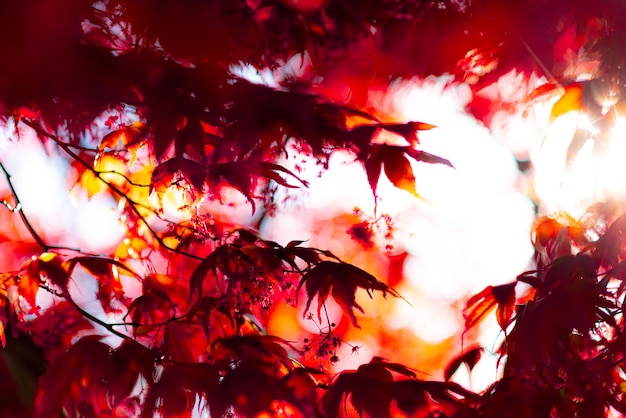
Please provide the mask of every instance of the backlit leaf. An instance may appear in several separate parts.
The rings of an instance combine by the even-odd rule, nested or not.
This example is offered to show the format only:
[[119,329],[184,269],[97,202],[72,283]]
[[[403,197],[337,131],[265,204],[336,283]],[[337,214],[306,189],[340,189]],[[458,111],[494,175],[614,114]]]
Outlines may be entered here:
[[432,164],[442,164],[447,166],[451,168],[455,168],[449,160],[437,156],[424,151],[417,150],[410,147],[406,147],[405,150],[406,154],[417,161]]
[[465,329],[468,330],[480,323],[493,309],[497,307],[497,316],[498,324],[505,331],[514,312],[515,296],[515,288],[517,281],[512,283],[496,286],[488,286],[482,291],[469,299],[463,313],[465,320]]
[[102,152],[107,149],[116,149],[120,144],[124,147],[130,144],[132,144],[139,140],[141,136],[145,133],[145,124],[142,122],[136,122],[115,130],[105,135],[101,141],[99,147]]
[[383,148],[375,145],[370,147],[368,155],[364,162],[366,173],[370,187],[375,197],[376,195],[376,191],[382,168],[383,156],[382,154]]
[[122,283],[120,279],[120,275],[125,273],[138,278],[140,277],[126,266],[120,262],[112,259],[102,257],[82,256],[78,256],[64,262],[64,267],[71,276],[76,264],[80,264],[83,268],[97,279],[98,283],[98,289],[97,297],[100,301],[105,311],[109,312],[111,308],[111,302],[113,297],[121,301],[124,295]]
[[305,308],[305,314],[309,309],[313,298],[317,296],[318,300],[318,316],[321,321],[321,310],[324,302],[330,293],[343,310],[352,320],[353,325],[359,327],[353,309],[364,310],[356,302],[355,292],[360,287],[369,293],[373,290],[381,291],[384,296],[388,293],[396,297],[401,297],[395,290],[365,271],[347,263],[328,261],[322,261],[314,267],[301,278],[298,290],[304,285],[307,293],[307,300]]
[[470,372],[471,372],[474,367],[480,359],[482,354],[482,348],[478,346],[464,351],[464,352],[450,361],[446,367],[444,373],[444,378],[447,382],[454,374],[462,364],[466,364]]
[[419,143],[418,135],[418,131],[429,130],[436,128],[436,126],[430,124],[419,122],[408,122],[401,124],[381,124],[382,128],[402,136],[413,146]]
[[583,86],[579,83],[572,83],[566,87],[563,96],[556,101],[551,110],[550,120],[552,120],[571,111],[581,111],[583,94]]
[[415,177],[409,161],[405,156],[401,149],[387,148],[387,149],[383,158],[383,167],[386,175],[393,185],[410,193],[417,197],[420,197],[415,188]]

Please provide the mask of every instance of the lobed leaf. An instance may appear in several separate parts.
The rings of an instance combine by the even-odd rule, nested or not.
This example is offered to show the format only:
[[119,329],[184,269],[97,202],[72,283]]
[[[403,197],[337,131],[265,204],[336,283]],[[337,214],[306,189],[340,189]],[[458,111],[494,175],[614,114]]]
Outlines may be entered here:
[[497,321],[503,331],[505,331],[514,312],[515,304],[515,287],[518,282],[514,282],[497,286],[487,286],[484,290],[473,296],[468,301],[466,307],[463,312],[465,319],[465,327],[466,331],[472,328],[481,322],[493,309],[497,307]]
[[417,197],[420,197],[415,188],[415,177],[410,163],[401,148],[396,147],[394,148],[388,148],[384,155],[383,166],[384,171],[387,177],[395,187],[405,190]]
[[550,115],[550,120],[552,120],[571,111],[576,111],[580,110],[582,106],[583,90],[582,84],[578,83],[572,83],[566,87],[563,96],[556,101],[552,107]]
[[444,380],[449,381],[450,379],[462,364],[466,364],[470,372],[472,371],[474,367],[480,359],[483,351],[482,347],[476,346],[465,351],[451,360],[446,367],[444,371]]
[[364,165],[370,186],[375,197],[376,191],[381,171],[384,170],[385,174],[392,184],[398,188],[405,190],[419,198],[420,196],[416,190],[416,181],[412,167],[408,157],[420,162],[432,164],[442,164],[454,168],[450,161],[427,152],[415,149],[409,146],[398,146],[383,144],[373,144],[369,146],[368,152],[364,160]]
[[314,297],[318,296],[318,316],[321,321],[321,309],[325,300],[331,292],[334,299],[349,317],[355,326],[359,327],[353,309],[363,310],[361,306],[356,303],[356,289],[361,288],[369,293],[373,290],[380,291],[385,295],[389,293],[396,297],[401,297],[395,290],[365,271],[348,263],[329,261],[322,261],[305,274],[299,282],[298,291],[304,284],[307,295],[307,300],[305,308],[305,315],[308,310]]

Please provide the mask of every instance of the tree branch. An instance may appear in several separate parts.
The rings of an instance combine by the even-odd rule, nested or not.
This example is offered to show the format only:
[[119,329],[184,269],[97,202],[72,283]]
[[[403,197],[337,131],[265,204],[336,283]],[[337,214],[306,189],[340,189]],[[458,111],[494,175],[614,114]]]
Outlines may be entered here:
[[15,201],[15,207],[11,208],[4,202],[5,206],[14,212],[18,212],[21,218],[23,223],[26,227],[32,237],[43,252],[48,252],[51,247],[46,244],[42,238],[37,232],[32,225],[24,213],[22,205],[11,179],[11,175],[6,169],[3,163],[0,161],[0,169],[3,173],[7,181],[10,190]]
[[166,245],[162,238],[151,228],[146,220],[140,212],[138,206],[144,207],[156,214],[154,210],[130,199],[127,194],[116,186],[103,179],[101,173],[94,169],[90,164],[85,161],[70,148],[66,143],[62,141],[55,135],[47,131],[38,123],[30,119],[22,118],[20,121],[35,130],[37,134],[47,137],[53,141],[69,156],[95,175],[99,179],[103,181],[109,188],[115,194],[126,199],[135,214],[145,225],[157,242],[161,246],[169,251],[200,261],[204,258]]

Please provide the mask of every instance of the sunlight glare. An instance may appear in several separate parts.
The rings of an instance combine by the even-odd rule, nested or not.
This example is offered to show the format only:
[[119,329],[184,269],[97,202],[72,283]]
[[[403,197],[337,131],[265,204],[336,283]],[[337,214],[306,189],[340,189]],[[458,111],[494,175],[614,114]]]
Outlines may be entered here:
[[[593,203],[611,200],[622,200],[626,198],[626,166],[623,161],[626,150],[626,120],[617,118],[612,130],[605,136],[595,128],[587,116],[574,112],[569,112],[552,122],[542,146],[535,150],[532,157],[534,169],[534,191],[541,203],[543,212],[549,215],[564,212],[576,218],[582,216]],[[579,141],[575,145],[578,149],[571,151],[572,141]],[[583,132],[587,134],[585,139]]]

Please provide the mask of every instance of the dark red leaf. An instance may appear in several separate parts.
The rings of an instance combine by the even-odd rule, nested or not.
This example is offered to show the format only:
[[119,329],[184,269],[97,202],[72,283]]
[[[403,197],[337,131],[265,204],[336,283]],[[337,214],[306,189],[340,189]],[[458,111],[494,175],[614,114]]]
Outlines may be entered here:
[[410,147],[406,147],[405,150],[406,154],[417,161],[432,164],[442,164],[452,168],[455,168],[450,161],[446,159],[437,156],[426,152],[414,149]]
[[515,288],[517,281],[512,283],[496,286],[488,286],[482,291],[469,299],[463,313],[465,320],[465,329],[468,330],[480,323],[493,309],[497,307],[497,319],[500,326],[505,331],[514,311],[515,297]]
[[332,296],[350,318],[355,326],[359,327],[353,310],[357,309],[363,312],[362,308],[356,303],[355,296],[357,288],[365,289],[368,293],[372,290],[381,291],[385,296],[387,292],[396,297],[401,297],[395,290],[365,271],[347,263],[328,261],[322,261],[303,276],[298,287],[298,291],[304,284],[307,292],[307,300],[305,308],[305,315],[308,310],[314,297],[318,296],[318,316],[321,321],[321,309],[332,288]]
[[470,372],[471,372],[474,367],[480,359],[482,354],[482,348],[478,346],[465,350],[465,351],[450,361],[446,367],[444,371],[444,378],[447,382],[454,374],[462,364],[466,364]]
[[120,301],[123,300],[124,293],[120,275],[126,273],[140,280],[140,277],[129,268],[117,260],[101,257],[81,256],[65,261],[63,265],[66,271],[71,275],[76,265],[80,264],[83,268],[97,279],[99,290],[97,296],[106,312],[111,311],[111,302],[113,297]]
[[419,144],[418,131],[429,130],[436,128],[436,126],[430,124],[419,122],[409,122],[401,124],[381,124],[380,126],[386,130],[390,131],[404,137],[413,147],[415,144]]
[[415,188],[415,177],[409,161],[404,154],[403,149],[399,147],[386,147],[383,158],[383,167],[386,175],[393,185],[410,193],[417,197],[420,197]]
[[260,175],[268,179],[272,180],[281,185],[285,187],[296,188],[300,186],[292,185],[285,180],[279,173],[283,173],[293,178],[299,182],[303,187],[308,187],[308,183],[297,176],[292,172],[281,166],[280,165],[264,161],[261,162]]
[[104,136],[100,143],[99,148],[102,152],[108,148],[111,149],[115,149],[121,141],[121,146],[126,146],[130,144],[133,144],[140,139],[145,132],[145,124],[141,122],[135,122],[135,123],[113,131]]
[[369,152],[366,159],[365,158],[364,164],[369,184],[373,194],[376,196],[376,191],[382,168],[383,156],[383,148],[379,145],[373,145],[369,147]]

